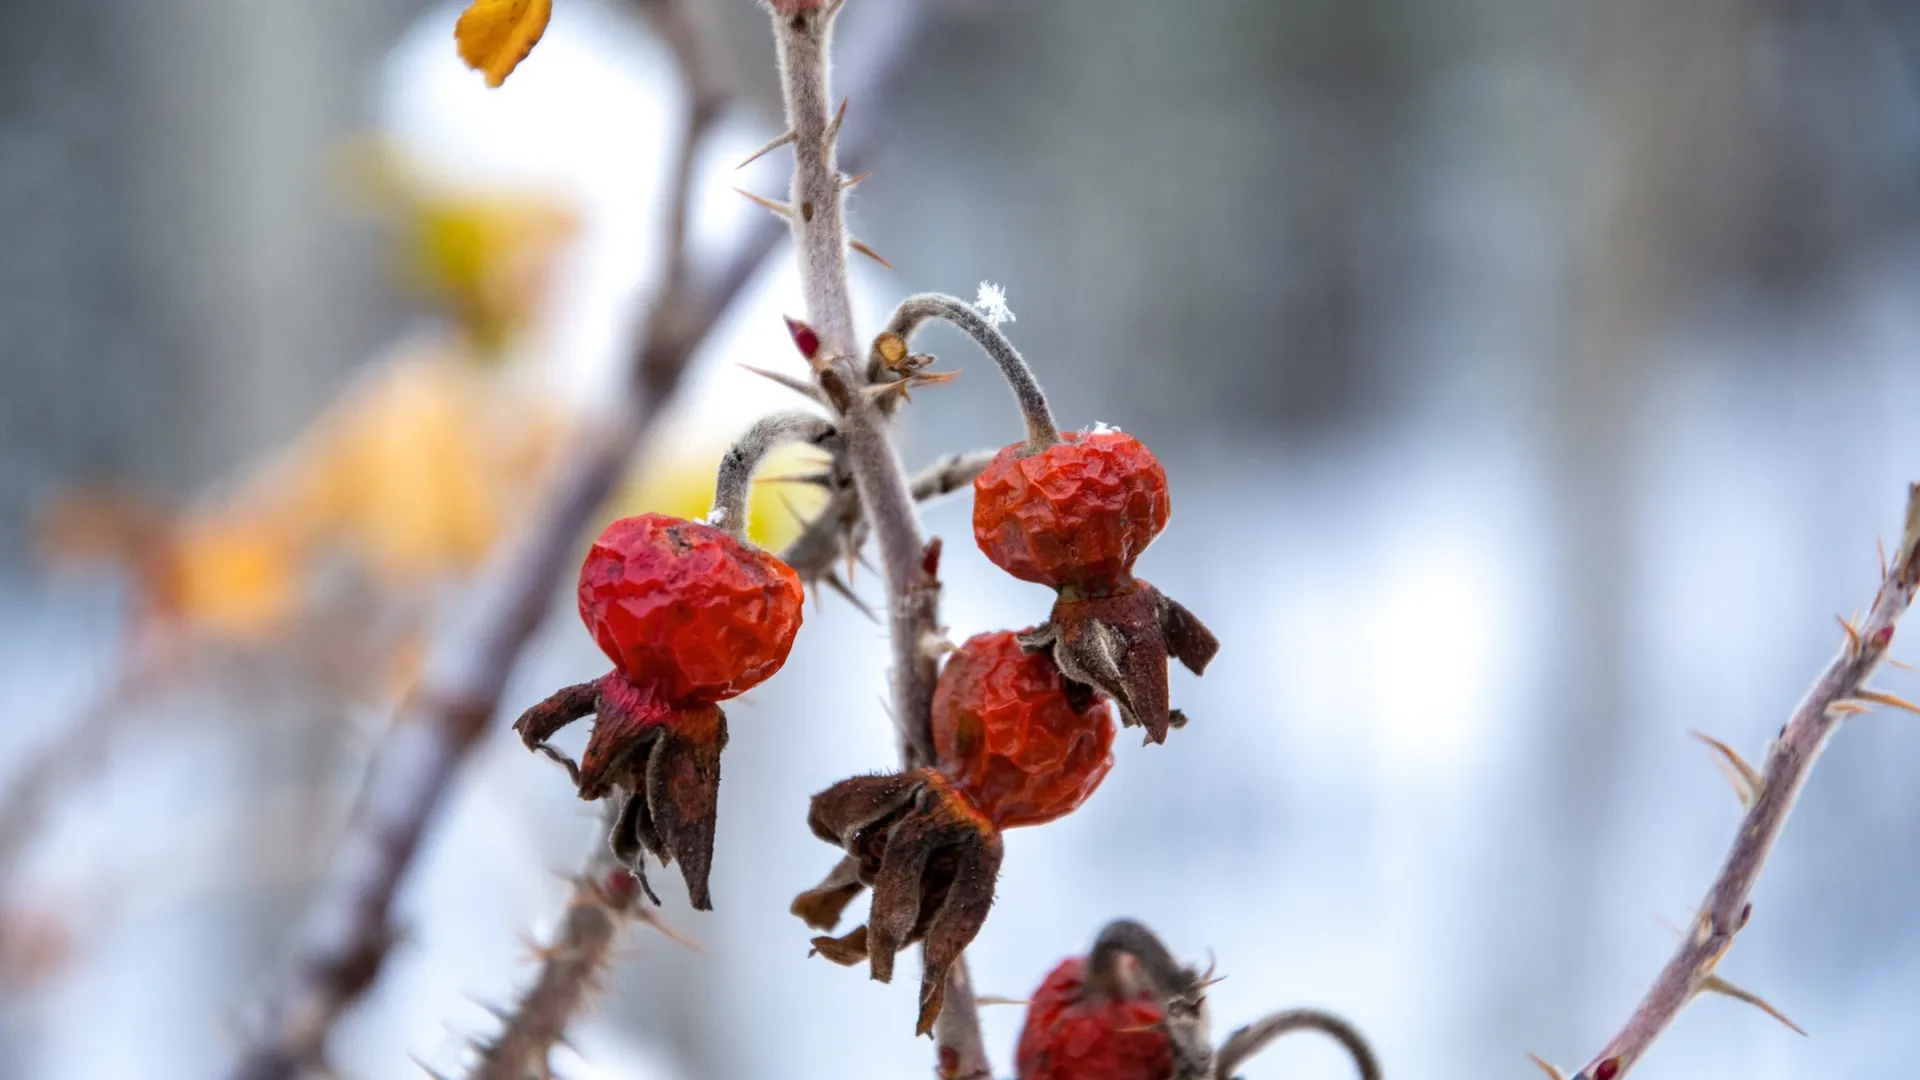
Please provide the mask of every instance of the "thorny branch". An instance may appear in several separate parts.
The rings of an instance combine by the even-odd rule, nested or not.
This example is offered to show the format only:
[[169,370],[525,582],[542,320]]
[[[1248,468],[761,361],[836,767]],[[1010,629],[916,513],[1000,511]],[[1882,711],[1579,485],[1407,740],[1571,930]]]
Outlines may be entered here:
[[[392,944],[391,915],[394,899],[424,833],[495,712],[514,662],[540,622],[588,524],[611,491],[697,347],[776,245],[780,231],[771,224],[749,230],[713,269],[701,273],[685,243],[693,151],[722,103],[692,52],[692,29],[678,0],[644,0],[643,5],[687,72],[690,91],[689,123],[680,149],[666,280],[649,308],[625,398],[614,414],[580,431],[562,457],[524,533],[498,552],[475,587],[474,615],[456,624],[435,646],[426,673],[378,752],[280,987],[269,996],[231,1074],[232,1080],[288,1080],[319,1064],[327,1035],[340,1015],[375,982]],[[895,0],[869,22],[868,51],[853,67],[864,81],[862,96],[884,102],[882,89],[899,75],[925,9],[923,0]],[[871,122],[856,133],[870,135]]]
[[[1911,486],[1903,534],[1864,622],[1842,622],[1846,637],[1840,650],[1793,713],[1774,742],[1763,769],[1757,773],[1730,749],[1719,748],[1741,779],[1735,786],[1748,807],[1726,859],[1681,944],[1620,1032],[1574,1076],[1574,1080],[1615,1080],[1626,1075],[1688,1004],[1701,992],[1720,992],[1774,1011],[1758,998],[1720,978],[1717,966],[1751,916],[1750,893],[1820,752],[1843,720],[1878,703],[1920,712],[1915,706],[1865,685],[1885,658],[1898,623],[1920,588],[1920,485]],[[1551,1075],[1559,1072],[1541,1063]]]
[[[837,141],[847,102],[835,110],[828,83],[829,49],[834,20],[845,0],[776,0],[770,3],[788,125],[795,161],[791,203],[785,213],[795,237],[809,324],[793,324],[795,341],[812,366],[816,381],[836,415],[847,464],[878,547],[887,594],[893,665],[892,707],[904,764],[909,768],[932,763],[931,702],[944,635],[938,620],[938,542],[928,545],[922,535],[910,486],[889,438],[889,423],[880,402],[892,393],[872,394],[856,344],[846,256],[848,242],[841,198],[847,183],[837,164]],[[940,1070],[944,1076],[991,1076],[962,959],[952,966],[946,1002],[934,1024]]]
[[[630,917],[652,918],[640,899],[640,884],[614,854],[609,844],[596,841],[581,873],[576,877],[555,940],[541,948],[542,962],[537,976],[511,1013],[503,1017],[503,1031],[480,1049],[480,1059],[469,1075],[470,1080],[519,1080],[550,1075],[548,1057],[554,1046],[563,1041],[568,1025],[597,991],[597,977],[606,970],[620,930]],[[619,814],[618,800],[608,800],[603,819],[603,831],[611,831]]]

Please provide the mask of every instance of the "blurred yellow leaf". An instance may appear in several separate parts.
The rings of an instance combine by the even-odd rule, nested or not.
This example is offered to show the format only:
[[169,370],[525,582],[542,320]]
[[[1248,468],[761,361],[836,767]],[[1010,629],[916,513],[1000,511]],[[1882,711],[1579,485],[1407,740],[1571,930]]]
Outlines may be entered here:
[[474,0],[456,22],[455,35],[460,56],[471,67],[483,71],[489,86],[497,88],[529,53],[545,31],[551,15],[551,0]]

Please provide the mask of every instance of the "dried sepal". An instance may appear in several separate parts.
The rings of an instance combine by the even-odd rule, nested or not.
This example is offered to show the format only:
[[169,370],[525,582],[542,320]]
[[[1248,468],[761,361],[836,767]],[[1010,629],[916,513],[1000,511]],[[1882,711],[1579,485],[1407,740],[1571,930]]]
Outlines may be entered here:
[[899,774],[854,777],[814,797],[808,822],[816,835],[849,853],[821,884],[797,897],[791,910],[815,929],[829,929],[863,886],[873,891],[867,923],[840,937],[822,936],[812,939],[813,950],[827,959],[848,966],[867,960],[873,979],[890,982],[896,953],[915,942],[923,943],[923,974],[917,1032],[927,1035],[943,1004],[948,971],[979,931],[990,908],[1003,849],[998,829],[939,773],[926,769]]
[[[650,898],[659,903],[645,877],[643,853],[651,853],[665,865],[679,862],[694,909],[711,910],[709,884],[716,819],[721,754],[728,740],[724,713],[712,703],[672,709],[641,693],[624,675],[615,671],[595,682],[568,687],[528,710],[513,726],[528,747],[563,763],[575,779],[581,798],[591,800],[613,797],[626,799],[608,841],[617,857],[631,868]],[[577,766],[545,741],[567,724],[590,714],[595,716],[594,729]]]
[[1104,596],[1084,597],[1063,589],[1047,623],[1021,636],[1022,645],[1032,651],[1047,650],[1068,679],[1091,686],[1116,700],[1124,725],[1145,727],[1148,741],[1162,743],[1170,729],[1185,726],[1185,714],[1170,708],[1167,665],[1174,658],[1196,674],[1202,674],[1219,648],[1218,638],[1186,608],[1165,596],[1149,584],[1136,579],[1126,588]]

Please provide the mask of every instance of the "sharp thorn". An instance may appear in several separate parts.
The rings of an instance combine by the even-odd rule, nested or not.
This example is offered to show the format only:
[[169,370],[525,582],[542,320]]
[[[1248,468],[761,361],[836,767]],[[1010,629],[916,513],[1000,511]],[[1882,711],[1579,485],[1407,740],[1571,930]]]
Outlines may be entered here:
[[452,1080],[452,1078],[434,1069],[423,1060],[417,1056],[409,1054],[409,1059],[433,1080]]
[[848,108],[850,98],[844,96],[842,102],[834,117],[830,122],[825,132],[825,142],[830,146],[837,138]]
[[824,396],[814,384],[807,380],[783,373],[746,364],[740,364],[742,368],[796,392],[814,401],[824,403]]
[[893,269],[893,265],[863,242],[856,240],[849,240],[849,247],[853,250],[869,257],[887,269]]
[[1876,537],[1876,547],[1881,578],[1884,582],[1887,576],[1888,570],[1887,557],[1883,538]]
[[1861,689],[1854,692],[1854,698],[1903,710],[1920,716],[1920,706],[1898,696],[1880,691],[1865,689]]
[[1708,977],[1701,985],[1700,990],[1719,994],[1756,1007],[1801,1036],[1808,1036],[1806,1031],[1765,1000],[1715,974]]
[[1857,655],[1862,649],[1862,640],[1858,631],[1852,622],[1836,614],[1835,618],[1848,637],[1848,649],[1849,655]]
[[765,145],[737,165],[736,169],[743,168],[769,153],[796,141],[798,137],[796,132],[788,130]]
[[1860,702],[1851,700],[1841,700],[1830,704],[1825,711],[1827,715],[1840,717],[1863,714],[1871,711],[1870,707]]
[[669,940],[698,954],[704,954],[704,949],[698,942],[678,931],[663,920],[655,909],[642,907],[634,909],[633,915],[638,921],[648,924]]
[[1022,999],[992,995],[978,995],[975,999],[976,1004],[986,1006],[1004,1006],[1008,1005],[1024,1007],[1029,1007],[1033,1003],[1028,999]]
[[863,602],[839,576],[837,572],[829,570],[820,578],[821,582],[844,598],[853,606],[872,621],[879,622],[877,615],[864,601]]
[[873,174],[869,169],[856,175],[843,177],[840,184],[842,191],[847,190],[867,179]]
[[1717,752],[1719,756],[1716,760],[1722,765],[1734,787],[1743,807],[1750,809],[1764,789],[1764,780],[1761,774],[1736,751],[1725,743],[1696,730],[1689,733]]
[[736,186],[733,190],[755,203],[769,210],[784,219],[791,220],[793,216],[792,207],[788,204],[765,197]]
[[1898,669],[1903,670],[1910,671],[1914,670],[1914,665],[1892,658],[1887,658],[1885,662],[1889,665]]
[[1561,1070],[1534,1054],[1528,1054],[1532,1062],[1554,1080],[1567,1080],[1566,1076]]
[[831,476],[827,472],[807,474],[796,474],[773,476],[761,476],[755,478],[755,484],[782,484],[816,486],[823,488],[831,487]]

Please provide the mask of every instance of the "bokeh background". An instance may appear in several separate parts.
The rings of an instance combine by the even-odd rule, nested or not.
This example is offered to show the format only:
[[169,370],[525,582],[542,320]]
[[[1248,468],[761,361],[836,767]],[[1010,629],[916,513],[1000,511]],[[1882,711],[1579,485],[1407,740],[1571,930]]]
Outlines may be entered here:
[[[1019,998],[1112,916],[1135,915],[1230,976],[1211,995],[1219,1031],[1288,1004],[1338,1009],[1374,1036],[1394,1077],[1529,1077],[1528,1051],[1572,1067],[1606,1040],[1668,953],[1728,843],[1738,805],[1689,728],[1758,755],[1876,583],[1875,537],[1893,538],[1920,437],[1920,10],[1889,0],[1284,0],[943,3],[887,113],[885,147],[853,207],[856,230],[895,264],[855,270],[869,324],[906,292],[1000,283],[1064,425],[1114,422],[1151,444],[1172,474],[1176,518],[1140,569],[1211,622],[1226,646],[1205,680],[1176,677],[1176,700],[1195,721],[1160,748],[1125,744],[1102,792],[1069,820],[1012,836],[995,913],[970,955],[981,992]],[[537,485],[554,433],[604,400],[658,266],[659,199],[681,91],[642,21],[613,0],[562,0],[546,40],[502,91],[460,66],[449,35],[459,5],[397,0],[10,0],[0,8],[0,1077],[77,1080],[216,1076],[288,943],[426,634]],[[803,826],[812,791],[892,761],[881,630],[831,596],[813,610],[788,668],[733,713],[712,916],[685,911],[677,874],[661,875],[669,921],[703,952],[640,931],[561,1069],[578,1078],[925,1076],[931,1049],[909,1037],[912,992],[813,960],[786,903],[835,861]],[[1638,1076],[1891,1077],[1920,1057],[1919,736],[1910,717],[1850,720],[1802,800],[1724,973],[1792,1015],[1809,1039],[1724,999],[1695,1005]],[[501,719],[435,828],[402,899],[402,950],[332,1044],[341,1077],[418,1076],[410,1055],[450,1073],[520,984],[596,826],[553,767],[519,748]],[[776,315],[801,308],[784,250],[714,337],[615,507],[699,511],[709,461],[780,394],[734,366],[787,361]],[[696,0],[712,61],[741,95],[702,170],[697,242],[719,243],[750,211],[727,186],[779,190],[783,164],[730,165],[777,130],[770,41],[748,0]],[[916,397],[902,436],[908,462],[1012,440],[1016,419],[984,360],[937,331],[928,340],[965,378]],[[927,518],[949,540],[947,620],[955,637],[1041,619],[1047,594],[991,571],[954,500]],[[506,713],[604,666],[562,596],[515,674]],[[1303,1038],[1271,1050],[1250,1076],[1345,1077],[1333,1049]],[[989,1046],[1005,1075],[1022,1010],[988,1008]]]

